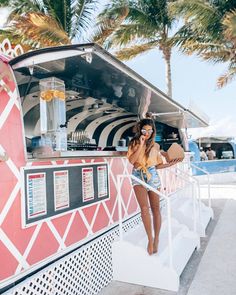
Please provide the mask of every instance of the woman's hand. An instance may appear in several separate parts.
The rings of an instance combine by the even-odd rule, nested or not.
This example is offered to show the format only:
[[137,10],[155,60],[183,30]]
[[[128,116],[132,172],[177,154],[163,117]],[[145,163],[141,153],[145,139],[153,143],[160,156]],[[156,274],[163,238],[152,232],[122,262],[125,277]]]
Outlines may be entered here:
[[182,161],[182,159],[173,159],[175,160],[171,160],[170,162],[164,164],[160,164],[155,167],[158,169],[160,169],[167,168],[176,164],[177,164],[177,163]]
[[165,150],[160,150],[160,154],[166,158],[167,158],[167,152],[163,151]]
[[140,144],[142,147],[145,143],[146,137],[143,135],[141,135],[139,139],[140,140]]
[[170,165],[168,167],[172,166],[182,161],[182,160],[177,158],[175,159],[174,159],[167,163],[167,165]]
[[136,145],[132,148],[130,153],[128,157],[129,161],[133,166],[138,159],[141,151],[145,143],[145,136],[141,135],[139,139],[139,144]]

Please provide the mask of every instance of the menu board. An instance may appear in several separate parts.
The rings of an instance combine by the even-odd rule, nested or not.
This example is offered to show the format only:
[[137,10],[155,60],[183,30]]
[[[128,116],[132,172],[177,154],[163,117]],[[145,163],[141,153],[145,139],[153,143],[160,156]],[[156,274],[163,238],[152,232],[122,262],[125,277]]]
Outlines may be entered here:
[[97,169],[97,174],[98,192],[98,197],[100,198],[106,196],[108,193],[108,185],[106,180],[107,178],[107,166],[98,166]]
[[69,184],[68,171],[64,170],[65,171],[54,171],[54,202],[55,210],[61,210],[61,209],[69,207]]
[[29,226],[41,220],[71,211],[84,206],[88,206],[97,202],[101,202],[110,198],[109,181],[109,176],[108,163],[103,162],[101,163],[86,163],[56,166],[32,167],[25,167],[21,169],[24,175],[24,192],[22,195],[23,208],[25,208],[24,212],[23,223],[24,226]]
[[85,202],[94,199],[94,189],[93,172],[93,168],[89,167],[90,168],[82,168],[82,192],[83,202]]
[[28,210],[27,214],[28,218],[32,218],[36,216],[38,216],[45,215],[47,211],[46,200],[46,174],[44,173],[33,173],[27,175],[27,194],[28,206]]

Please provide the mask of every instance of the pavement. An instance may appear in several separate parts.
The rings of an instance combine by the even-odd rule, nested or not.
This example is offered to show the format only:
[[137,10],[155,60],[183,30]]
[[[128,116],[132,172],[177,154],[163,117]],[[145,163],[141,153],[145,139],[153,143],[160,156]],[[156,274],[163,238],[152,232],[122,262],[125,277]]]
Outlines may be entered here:
[[[211,220],[206,230],[206,237],[201,238],[201,245],[200,249],[194,252],[180,277],[180,287],[178,292],[173,292],[137,285],[113,281],[98,294],[101,295],[236,295],[236,246],[236,184],[234,183],[224,185],[211,185],[212,206],[214,213],[214,219]],[[201,194],[204,202],[207,202],[207,185],[201,185]]]

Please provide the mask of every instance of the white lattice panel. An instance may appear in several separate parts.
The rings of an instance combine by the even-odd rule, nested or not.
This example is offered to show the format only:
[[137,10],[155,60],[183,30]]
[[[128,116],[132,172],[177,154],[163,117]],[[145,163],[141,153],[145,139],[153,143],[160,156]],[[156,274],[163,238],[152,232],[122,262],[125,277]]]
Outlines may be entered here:
[[[24,282],[20,284],[16,287],[3,293],[6,295],[69,295],[75,294],[80,295],[94,295],[99,293],[112,279],[112,259],[111,244],[118,235],[118,229],[116,228],[98,238],[71,254],[61,259],[37,274],[29,278]],[[133,228],[141,222],[141,217],[138,215],[124,223],[124,231],[127,231]]]

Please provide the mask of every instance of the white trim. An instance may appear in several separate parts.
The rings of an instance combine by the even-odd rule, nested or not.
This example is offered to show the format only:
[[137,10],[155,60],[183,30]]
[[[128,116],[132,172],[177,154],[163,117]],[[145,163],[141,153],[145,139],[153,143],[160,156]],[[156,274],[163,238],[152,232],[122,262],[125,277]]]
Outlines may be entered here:
[[14,70],[19,68],[26,67],[32,67],[35,65],[51,61],[50,62],[69,57],[76,56],[86,55],[88,53],[88,49],[87,51],[83,51],[79,49],[70,49],[72,50],[68,50],[49,52],[43,52],[36,55],[30,57],[26,57],[22,60],[12,66],[12,67]]
[[21,45],[19,44],[17,44],[13,49],[10,40],[7,38],[0,43],[0,53],[2,53],[8,57],[12,58],[13,57],[18,56],[24,53],[24,51]]
[[66,246],[64,242],[63,237],[60,236],[60,235],[53,224],[52,221],[48,221],[47,224],[53,234],[59,245],[59,249],[57,250],[61,250],[66,248]]
[[71,216],[67,225],[66,229],[62,238],[63,242],[65,243],[65,241],[69,232],[71,226],[73,222],[77,211],[74,211],[71,215]]
[[[30,240],[27,246],[27,247],[24,252],[23,256],[25,260],[26,260],[33,246],[36,239],[37,238],[41,228],[42,224],[38,224],[35,229],[33,235],[32,235]],[[17,274],[21,272],[21,268],[23,267],[21,263],[20,263],[17,268],[15,272],[15,274]]]
[[[131,121],[134,121],[131,123],[127,124],[124,126],[118,129],[114,137],[113,141],[113,145],[116,146],[118,145],[116,141],[115,143],[115,138],[119,138],[117,141],[120,139],[120,135],[126,130],[128,129],[130,125],[134,125],[137,124],[137,118],[131,116],[127,118],[122,118],[114,121],[108,124],[102,131],[100,135],[99,140],[98,146],[106,146],[109,135],[112,131],[115,128],[121,124],[124,123]],[[121,129],[122,131],[122,132],[120,131]]]
[[[113,139],[113,145],[115,145],[116,146],[118,141],[120,138],[123,132],[129,128],[136,125],[137,124],[137,120],[132,123],[127,124],[119,129],[118,130],[115,135]],[[129,121],[131,119],[130,117]]]
[[0,225],[1,225],[9,211],[12,206],[12,205],[16,198],[18,193],[19,193],[20,189],[20,184],[18,180],[12,191],[7,201],[4,206],[3,210],[1,211],[0,218]]
[[[89,238],[85,238],[78,242],[70,246],[69,246],[64,250],[62,250],[58,253],[56,253],[46,258],[39,263],[37,263],[34,265],[30,266],[30,268],[26,269],[20,273],[11,277],[1,281],[0,284],[0,289],[3,288],[17,280],[24,278],[29,274],[29,275],[40,268],[45,266],[45,264],[49,263],[53,260],[60,259],[59,263],[60,263],[68,259],[68,256],[61,258],[62,256],[67,255],[74,255],[74,253],[70,254],[67,254],[72,251],[73,251],[77,248],[82,246],[91,240],[91,237],[87,237]],[[118,222],[116,222],[111,226],[106,227],[106,229],[103,229],[94,234],[92,238],[95,239],[100,236],[106,234],[105,232],[114,231],[114,233],[117,229],[116,228],[118,224]],[[52,264],[37,272],[37,276],[46,272],[52,267],[55,267],[55,265],[58,265],[58,262],[53,262]],[[128,217],[131,218],[135,218],[136,214],[132,214]],[[21,286],[22,284],[21,282],[17,287],[17,288]]]
[[88,231],[87,236],[88,238],[90,235],[94,235],[93,234],[92,228],[86,218],[82,209],[83,208],[77,210],[78,214],[80,214],[80,216],[82,219],[84,223],[84,224],[86,227]]
[[21,265],[25,268],[29,268],[30,265],[27,262],[13,243],[2,229],[0,227],[0,239],[2,242],[10,252]]
[[[106,161],[102,162],[87,163],[89,162],[83,163],[85,162],[81,163],[67,164],[63,164],[57,165],[56,161],[51,161],[52,165],[33,166],[27,166],[21,168],[24,170],[30,170],[41,169],[54,168],[69,167],[78,166],[93,165],[104,164],[108,164],[109,167],[109,163],[105,162]],[[75,159],[78,160],[82,160],[79,158]],[[61,161],[61,159],[58,159],[58,161]],[[47,159],[44,160],[47,161]],[[48,159],[49,161],[51,160],[49,159]]]
[[[13,92],[8,92],[9,98],[8,102],[6,106],[2,112],[0,116],[0,130],[6,121],[14,105],[16,105],[18,109],[19,108],[19,104],[17,102],[17,97],[16,90]],[[1,81],[0,79],[0,85],[1,83],[2,79]]]

